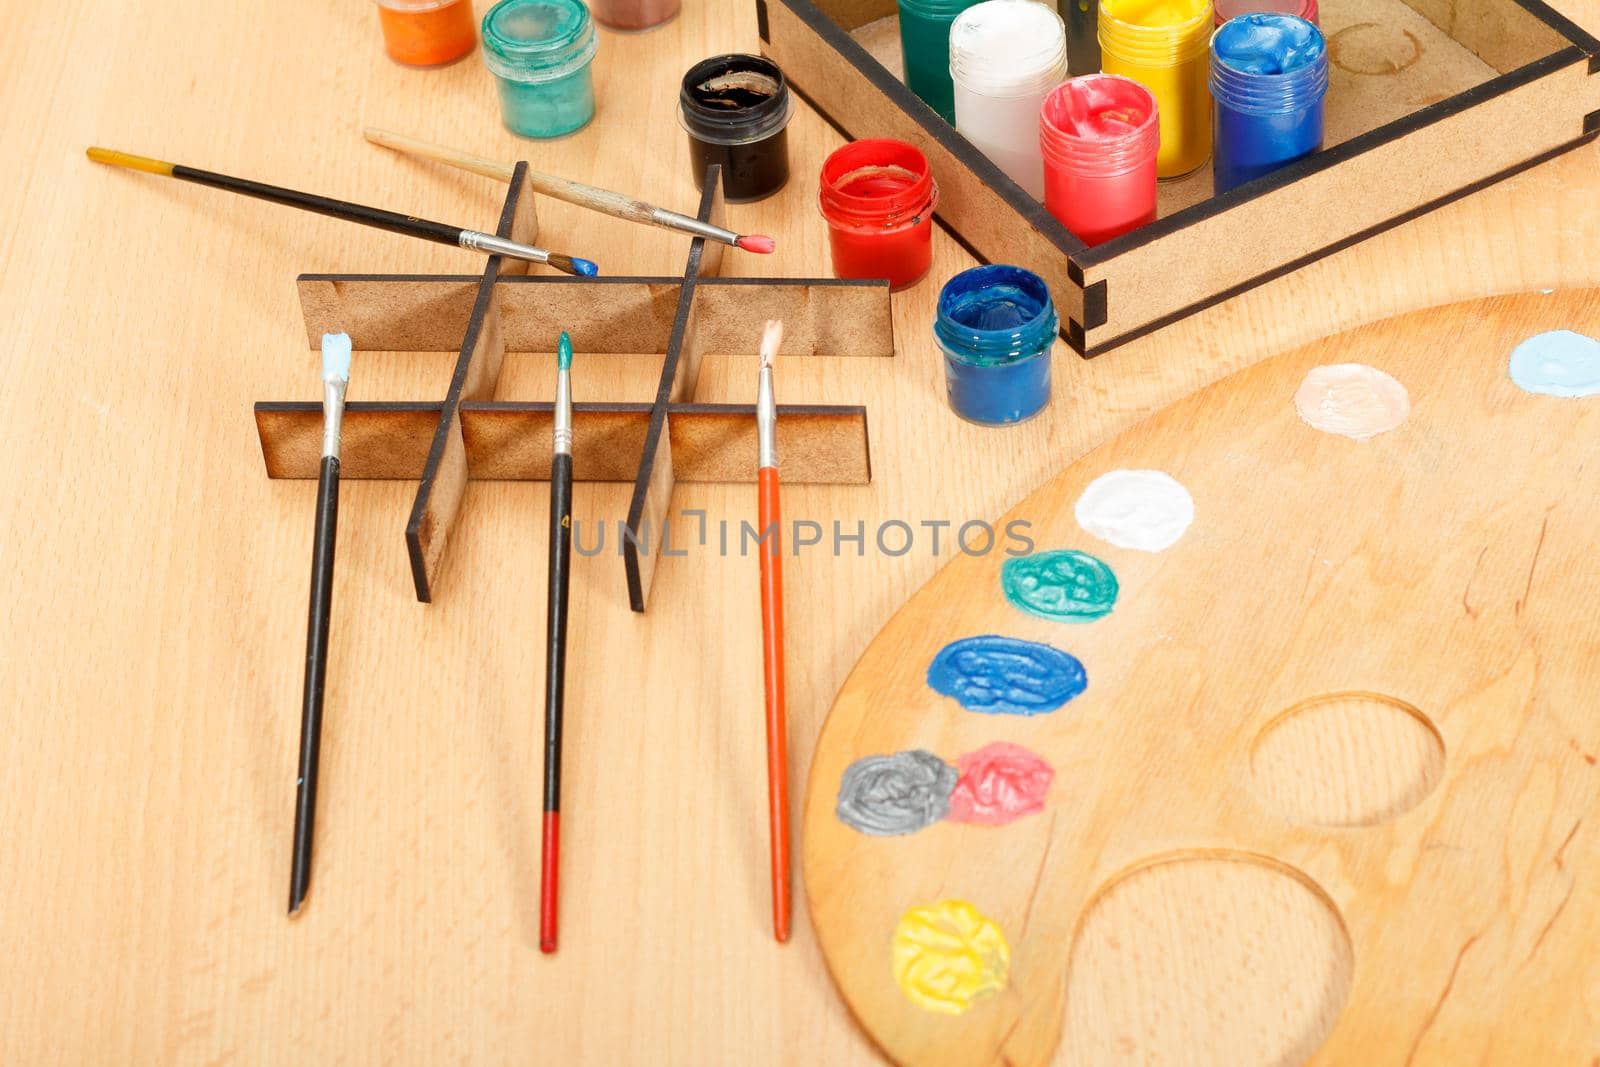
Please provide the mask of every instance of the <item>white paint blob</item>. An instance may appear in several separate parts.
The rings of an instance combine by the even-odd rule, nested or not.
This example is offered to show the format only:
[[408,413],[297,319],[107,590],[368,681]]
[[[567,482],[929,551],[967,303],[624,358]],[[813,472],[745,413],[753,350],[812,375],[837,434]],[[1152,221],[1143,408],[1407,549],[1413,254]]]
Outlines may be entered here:
[[1565,329],[1538,334],[1521,343],[1511,354],[1509,369],[1511,378],[1519,387],[1531,393],[1568,398],[1578,398],[1600,394],[1600,340]]
[[1394,429],[1404,422],[1410,411],[1409,397],[1404,386],[1389,374],[1366,364],[1348,363],[1318,366],[1309,371],[1293,399],[1300,419],[1315,429],[1361,441]]
[[1190,493],[1175,479],[1162,471],[1121,469],[1100,476],[1087,487],[1076,503],[1075,515],[1080,527],[1114,546],[1157,553],[1177,542],[1194,519],[1194,504]]

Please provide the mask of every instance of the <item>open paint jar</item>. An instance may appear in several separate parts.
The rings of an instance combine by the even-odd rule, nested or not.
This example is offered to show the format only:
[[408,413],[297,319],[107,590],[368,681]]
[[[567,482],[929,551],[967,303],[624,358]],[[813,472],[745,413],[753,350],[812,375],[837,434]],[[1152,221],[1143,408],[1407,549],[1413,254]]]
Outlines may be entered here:
[[1064,24],[1054,8],[1031,0],[987,0],[961,12],[951,27],[949,48],[956,128],[1010,178],[1037,199],[1043,198],[1043,175],[1038,132],[1039,111],[1045,97],[1067,74],[1067,48]]
[[693,181],[698,189],[710,164],[721,164],[724,196],[729,203],[761,200],[782,188],[789,176],[786,129],[793,110],[787,82],[779,66],[764,57],[745,54],[729,54],[709,58],[694,65],[683,77],[680,89],[679,120],[689,137]]
[[892,139],[869,139],[850,143],[833,152],[825,161],[820,174],[819,206],[828,224],[834,276],[841,278],[887,278],[894,289],[906,288],[922,278],[931,265],[931,231],[938,190],[925,155],[911,144]]
[[948,123],[955,124],[952,77],[950,71],[949,42],[951,27],[956,17],[980,0],[898,0],[899,31],[905,83],[922,100]]
[[1214,24],[1218,27],[1233,18],[1252,13],[1276,13],[1294,15],[1319,25],[1319,8],[1317,0],[1215,0]]
[[378,10],[387,53],[394,61],[411,66],[438,66],[456,61],[471,52],[477,41],[473,9],[470,0],[378,0]]
[[592,18],[582,0],[502,0],[486,14],[482,26],[483,51],[486,66],[497,77],[504,125],[515,134],[532,138],[552,138],[577,130],[593,119],[595,105],[591,67],[598,45]]
[[596,21],[611,29],[628,32],[652,29],[668,21],[677,15],[680,9],[680,0],[590,0],[589,6]]
[[1258,13],[1236,17],[1215,32],[1212,42],[1210,89],[1216,102],[1214,180],[1219,194],[1320,149],[1324,132],[1323,100],[1329,84],[1329,60],[1324,36],[1314,24],[1292,15]]
[[1183,176],[1201,167],[1212,153],[1211,98],[1207,85],[1209,65],[1208,50],[1214,15],[1211,0],[1172,0],[1154,5],[1148,0],[1099,0],[1098,37],[1102,53],[1102,72],[1126,76],[1145,86],[1156,100],[1161,131],[1156,174],[1163,179]]
[[1058,330],[1058,319],[1046,285],[1038,275],[1016,266],[986,265],[963,271],[945,284],[938,301],[934,335],[944,355],[948,398],[953,411],[966,420],[985,425],[1003,425],[1022,421],[1038,413],[1049,402],[1051,387],[1051,350]]
[[1095,74],[1069,80],[1051,92],[1041,109],[1040,136],[1044,165],[1045,208],[1088,245],[1097,245],[1156,219],[1156,162],[1160,132],[1155,98],[1142,84],[1117,75]]

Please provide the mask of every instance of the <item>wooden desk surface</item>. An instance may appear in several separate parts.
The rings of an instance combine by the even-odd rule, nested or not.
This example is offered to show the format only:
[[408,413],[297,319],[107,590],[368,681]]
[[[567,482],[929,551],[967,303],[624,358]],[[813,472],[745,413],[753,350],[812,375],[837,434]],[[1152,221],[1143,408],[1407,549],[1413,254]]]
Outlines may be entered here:
[[[597,71],[602,110],[591,128],[552,145],[519,142],[500,127],[491,79],[476,57],[434,73],[403,70],[384,58],[367,3],[259,5],[76,1],[26,8],[0,37],[3,142],[0,427],[6,459],[0,513],[0,689],[8,698],[0,744],[0,1063],[877,1063],[879,1056],[848,1018],[799,909],[795,942],[779,948],[769,938],[755,560],[704,549],[661,563],[648,616],[628,613],[615,555],[577,561],[569,690],[563,950],[543,959],[536,938],[546,486],[479,482],[469,489],[441,594],[430,607],[414,601],[402,537],[412,485],[349,482],[343,494],[316,876],[304,916],[284,918],[314,484],[266,479],[249,407],[257,399],[317,399],[317,357],[306,349],[293,280],[300,271],[472,272],[474,256],[86,162],[91,142],[488,228],[502,196],[494,182],[399,158],[361,141],[370,123],[690,206],[687,150],[674,118],[677,78],[693,59],[757,44],[749,0],[694,0],[672,25],[642,36],[604,35]],[[879,522],[991,519],[1074,456],[1199,385],[1334,328],[1467,295],[1600,284],[1600,148],[1590,146],[1088,364],[1058,352],[1055,402],[1044,418],[1012,430],[975,430],[950,414],[928,328],[938,283],[969,261],[941,234],[932,279],[895,299],[898,359],[783,361],[780,400],[866,403],[876,479],[870,488],[793,488],[787,515],[869,530],[866,555],[804,554],[789,566],[790,707],[795,781],[803,784],[812,742],[844,674],[888,615],[941,564],[926,539],[891,559],[869,545]],[[730,210],[733,226],[778,236],[780,256],[729,255],[725,272],[825,275],[829,262],[811,176],[838,136],[802,107],[791,129],[795,180],[773,201]],[[683,239],[541,202],[546,240],[600,258],[609,273],[676,273]],[[442,396],[452,355],[377,355],[357,361],[353,399]],[[579,399],[643,399],[655,377],[651,359],[578,356]],[[680,486],[674,504],[735,524],[754,515],[753,486]],[[699,400],[748,400],[755,384],[748,361],[707,360]],[[509,356],[500,398],[548,399],[551,357]],[[579,520],[622,517],[626,487],[581,485]],[[1558,5],[1594,30],[1600,4]]]

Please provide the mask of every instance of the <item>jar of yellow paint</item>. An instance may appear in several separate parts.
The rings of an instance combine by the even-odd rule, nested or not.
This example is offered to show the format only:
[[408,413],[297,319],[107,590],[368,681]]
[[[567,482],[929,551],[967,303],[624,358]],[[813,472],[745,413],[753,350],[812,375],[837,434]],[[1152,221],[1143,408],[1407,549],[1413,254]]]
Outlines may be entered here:
[[1156,166],[1158,178],[1178,178],[1199,168],[1210,157],[1212,131],[1211,114],[1212,100],[1208,88],[1209,43],[1213,28],[1213,0],[1099,0],[1098,30],[1103,72],[1126,76],[1145,86],[1156,98],[1160,137]]

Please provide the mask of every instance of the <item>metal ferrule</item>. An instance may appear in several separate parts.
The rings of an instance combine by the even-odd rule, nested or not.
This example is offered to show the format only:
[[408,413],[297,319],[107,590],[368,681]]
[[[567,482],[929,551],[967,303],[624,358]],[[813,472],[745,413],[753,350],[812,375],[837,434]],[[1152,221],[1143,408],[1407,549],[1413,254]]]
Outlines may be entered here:
[[322,449],[322,456],[339,458],[340,453],[340,440],[347,382],[343,381],[325,381],[324,410],[324,433]]
[[656,207],[651,214],[651,218],[658,224],[729,245],[736,245],[739,234],[683,214]]
[[573,441],[570,371],[564,369],[559,371],[554,409],[553,438],[553,451],[557,454],[571,454]]
[[467,230],[462,230],[458,239],[460,246],[492,255],[499,255],[535,263],[545,263],[549,261],[550,253],[546,250],[483,232]]
[[758,466],[764,468],[778,466],[775,433],[776,411],[771,367],[764,367],[760,370],[757,409],[758,437]]

